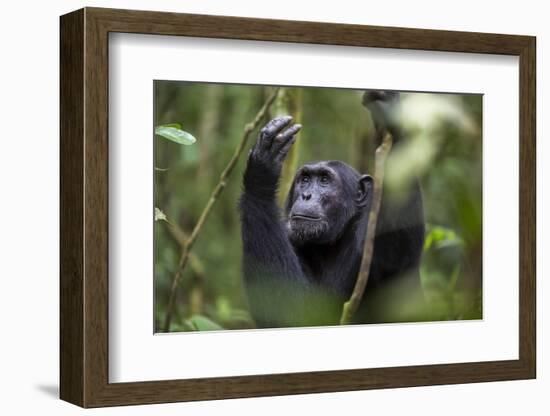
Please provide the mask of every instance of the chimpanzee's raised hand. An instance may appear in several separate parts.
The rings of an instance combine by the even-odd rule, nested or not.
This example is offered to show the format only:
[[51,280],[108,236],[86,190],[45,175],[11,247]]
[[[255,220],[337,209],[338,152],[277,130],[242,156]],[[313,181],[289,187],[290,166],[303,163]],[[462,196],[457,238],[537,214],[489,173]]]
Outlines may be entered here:
[[372,90],[368,90],[364,93],[362,102],[365,107],[370,111],[376,131],[376,144],[381,143],[382,139],[386,132],[391,133],[395,143],[402,137],[402,131],[400,117],[400,94],[396,91]]
[[296,135],[302,126],[299,124],[292,124],[292,117],[288,116],[283,116],[275,118],[269,122],[261,129],[257,141],[250,152],[247,165],[244,176],[244,186],[247,193],[263,197],[274,197],[277,190],[277,185],[281,171],[282,165],[292,145],[296,139]]

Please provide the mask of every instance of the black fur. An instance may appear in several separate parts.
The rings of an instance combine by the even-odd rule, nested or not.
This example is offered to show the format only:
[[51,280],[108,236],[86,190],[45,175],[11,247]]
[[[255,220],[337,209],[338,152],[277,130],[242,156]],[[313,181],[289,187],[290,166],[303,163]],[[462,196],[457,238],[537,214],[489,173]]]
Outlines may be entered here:
[[[284,212],[280,212],[276,202],[277,187],[283,161],[301,126],[291,124],[291,117],[281,117],[271,121],[261,131],[257,142],[250,153],[243,180],[244,190],[240,203],[242,226],[244,276],[251,313],[259,327],[273,327],[338,324],[343,304],[351,295],[360,265],[372,196],[372,178],[368,175],[362,175],[345,163],[338,161],[324,161],[305,164],[298,170],[286,201]],[[383,195],[368,286],[355,322],[377,322],[385,319],[377,313],[375,296],[379,288],[389,287],[399,277],[407,276],[415,287],[419,286],[419,267],[424,237],[424,219],[420,186],[415,179],[406,197],[398,202]],[[403,136],[394,113],[400,98],[397,93],[372,91],[364,94],[363,102],[371,111],[376,129],[377,141],[387,130],[392,133],[397,147]],[[386,296],[384,302],[393,300]]]

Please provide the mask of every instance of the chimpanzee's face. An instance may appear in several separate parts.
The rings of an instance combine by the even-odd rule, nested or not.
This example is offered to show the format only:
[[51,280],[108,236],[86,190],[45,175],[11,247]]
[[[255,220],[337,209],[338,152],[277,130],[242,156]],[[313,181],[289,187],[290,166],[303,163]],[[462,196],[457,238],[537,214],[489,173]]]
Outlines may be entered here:
[[341,162],[331,161],[323,161],[304,165],[297,172],[287,199],[286,210],[288,235],[295,246],[302,246],[308,244],[328,244],[336,242],[348,225],[366,205],[367,196],[370,192],[371,177],[367,175],[362,176],[349,166]]

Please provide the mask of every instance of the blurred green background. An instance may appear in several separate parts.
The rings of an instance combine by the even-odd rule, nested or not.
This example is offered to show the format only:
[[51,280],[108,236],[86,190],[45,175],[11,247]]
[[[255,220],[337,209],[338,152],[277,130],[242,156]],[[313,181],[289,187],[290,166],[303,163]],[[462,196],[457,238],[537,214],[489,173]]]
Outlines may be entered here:
[[[397,156],[399,169],[386,174],[388,186],[399,186],[415,175],[420,178],[423,190],[427,228],[421,275],[425,303],[408,305],[403,314],[415,315],[414,308],[422,309],[423,319],[436,320],[478,319],[482,317],[482,139],[482,96],[471,94],[402,93],[402,121],[409,134],[409,143]],[[363,91],[331,88],[289,88],[280,89],[278,97],[250,137],[234,169],[197,238],[177,286],[173,314],[168,331],[176,331],[255,328],[248,312],[241,271],[242,250],[237,206],[248,149],[253,145],[259,129],[273,116],[288,112],[304,126],[283,169],[283,188],[298,165],[313,160],[335,159],[344,161],[364,173],[372,173],[374,149],[372,121],[369,112],[360,104]],[[163,331],[173,281],[183,248],[223,171],[242,138],[245,125],[251,122],[274,89],[261,86],[155,81],[154,126],[177,124],[182,137],[155,134],[155,223],[154,227],[155,249],[154,281],[155,293],[155,332]],[[188,135],[195,136],[196,143],[184,145],[192,141]]]

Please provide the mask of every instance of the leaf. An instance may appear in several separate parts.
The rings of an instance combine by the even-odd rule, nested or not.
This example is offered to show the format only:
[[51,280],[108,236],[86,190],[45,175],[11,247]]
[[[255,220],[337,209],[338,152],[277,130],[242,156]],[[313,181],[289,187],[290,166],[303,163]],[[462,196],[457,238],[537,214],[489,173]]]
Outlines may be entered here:
[[186,321],[187,324],[194,328],[194,330],[199,331],[221,330],[225,329],[219,325],[208,318],[204,316],[200,315],[194,315]]
[[462,239],[454,230],[440,226],[428,225],[427,232],[424,244],[424,252],[432,248],[441,249],[447,247],[458,246],[462,246],[464,243]]
[[170,127],[182,130],[182,125],[178,123],[168,123],[170,124],[165,124],[157,127]]
[[182,130],[175,125],[177,124],[171,124],[169,125],[160,125],[155,128],[155,134],[174,142],[180,144],[186,145],[190,145],[196,142],[196,138],[187,132]]
[[223,296],[219,296],[216,300],[217,317],[218,317],[222,322],[228,320],[231,314],[231,305],[229,299],[226,298],[228,297]]
[[157,207],[155,207],[154,210],[154,220],[157,221],[167,221],[167,218],[163,211],[161,210]]

